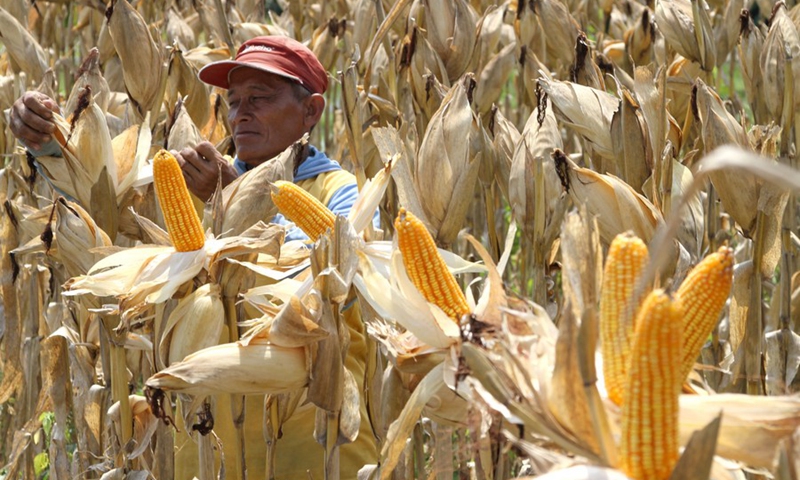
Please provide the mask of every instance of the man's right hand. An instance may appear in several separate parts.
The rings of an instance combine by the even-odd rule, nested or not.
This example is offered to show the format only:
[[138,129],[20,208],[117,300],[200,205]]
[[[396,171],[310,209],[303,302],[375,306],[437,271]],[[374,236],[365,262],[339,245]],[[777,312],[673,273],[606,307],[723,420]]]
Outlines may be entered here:
[[184,148],[180,152],[172,151],[181,166],[188,189],[196,196],[203,201],[207,201],[212,195],[216,189],[218,176],[221,174],[223,188],[236,179],[238,175],[234,166],[218,152],[212,143],[205,141],[200,143],[194,148]]
[[11,109],[10,122],[10,128],[13,135],[32,150],[38,150],[53,139],[52,135],[56,128],[53,119],[53,112],[60,112],[59,107],[53,99],[43,93],[35,91],[28,91],[15,101]]

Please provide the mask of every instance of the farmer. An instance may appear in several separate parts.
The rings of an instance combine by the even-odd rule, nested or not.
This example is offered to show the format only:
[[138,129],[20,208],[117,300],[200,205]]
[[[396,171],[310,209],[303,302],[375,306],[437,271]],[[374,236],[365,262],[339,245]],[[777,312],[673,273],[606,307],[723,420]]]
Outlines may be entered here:
[[[240,47],[234,60],[213,62],[200,70],[199,77],[203,82],[228,90],[229,120],[237,157],[232,161],[220,154],[209,141],[174,153],[180,164],[189,190],[204,202],[214,193],[220,172],[222,185],[227,185],[239,175],[273,158],[301,138],[319,122],[325,106],[324,93],[329,85],[326,72],[311,50],[289,37],[264,36],[251,39]],[[323,478],[323,450],[313,439],[315,408],[309,404],[298,407],[291,419],[284,425],[277,446],[275,472],[278,479],[308,478],[307,471],[315,478]],[[336,214],[347,215],[358,194],[355,177],[314,147],[310,145],[295,167],[294,181],[324,203]],[[11,131],[35,156],[61,154],[53,137],[52,112],[59,110],[56,101],[39,92],[27,92],[11,107]],[[247,399],[246,427],[246,460],[250,478],[264,478],[266,447],[262,432],[263,396],[254,396]],[[341,478],[355,478],[359,468],[365,464],[377,463],[376,448],[362,394],[360,432],[355,442],[341,447]],[[357,303],[343,314],[349,326],[350,342],[346,365],[363,391],[367,350],[367,342]],[[191,478],[197,472],[185,471],[180,462],[195,464],[197,454],[181,455],[181,448],[192,449],[190,444],[179,445],[181,438],[176,438],[176,478]],[[287,234],[287,239],[303,238],[301,230],[295,228]],[[230,418],[229,408],[217,408],[217,415]],[[225,448],[226,459],[238,454]]]

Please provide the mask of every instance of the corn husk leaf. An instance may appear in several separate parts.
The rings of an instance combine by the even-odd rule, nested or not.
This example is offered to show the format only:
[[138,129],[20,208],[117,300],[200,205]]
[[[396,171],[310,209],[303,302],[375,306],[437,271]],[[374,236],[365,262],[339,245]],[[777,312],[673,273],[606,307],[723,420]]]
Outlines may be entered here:
[[28,30],[20,22],[4,8],[0,7],[0,38],[6,50],[20,68],[32,79],[37,81],[43,77],[45,72],[48,68],[48,63],[45,51]]
[[303,348],[289,348],[277,346],[261,340],[253,340],[246,346],[237,342],[218,345],[198,351],[188,356],[182,361],[174,364],[150,377],[145,383],[147,387],[195,395],[224,394],[275,394],[291,392],[304,387],[308,380],[305,352]]
[[618,110],[619,100],[611,94],[575,83],[552,80],[543,77],[539,79],[539,84],[548,95],[558,119],[581,135],[589,142],[596,153],[606,159],[614,160],[614,146],[611,134],[611,126],[614,114]]
[[123,67],[123,75],[126,89],[129,97],[140,119],[153,109],[162,90],[162,79],[164,74],[162,54],[159,45],[153,40],[146,22],[139,12],[126,1],[113,0],[107,11],[109,32]]
[[179,301],[177,305],[170,313],[158,345],[160,358],[166,359],[166,367],[180,361],[190,354],[208,347],[216,345],[219,341],[225,319],[223,304],[220,295],[220,287],[215,284],[205,284]]

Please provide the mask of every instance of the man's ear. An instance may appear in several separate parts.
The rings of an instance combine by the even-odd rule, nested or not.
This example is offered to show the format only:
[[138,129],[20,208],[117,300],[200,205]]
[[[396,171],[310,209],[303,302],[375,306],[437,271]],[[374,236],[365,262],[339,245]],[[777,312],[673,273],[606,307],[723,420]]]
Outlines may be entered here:
[[304,104],[304,122],[307,128],[311,128],[319,122],[325,107],[325,99],[323,95],[315,93],[306,98]]

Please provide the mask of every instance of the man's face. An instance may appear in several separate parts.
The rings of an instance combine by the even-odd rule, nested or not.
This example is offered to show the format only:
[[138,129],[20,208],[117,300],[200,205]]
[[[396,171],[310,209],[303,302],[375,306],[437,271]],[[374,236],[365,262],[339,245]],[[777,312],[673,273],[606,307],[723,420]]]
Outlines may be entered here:
[[310,128],[306,124],[304,115],[306,111],[303,100],[298,100],[293,91],[291,81],[282,77],[251,68],[244,67],[235,69],[230,75],[230,87],[228,91],[229,112],[228,119],[231,127],[238,158],[249,165],[256,166],[276,156],[300,138]]

